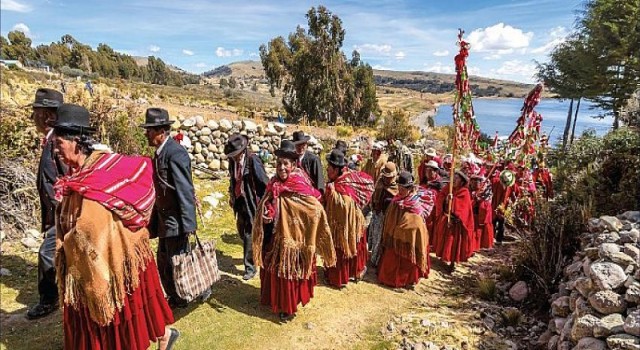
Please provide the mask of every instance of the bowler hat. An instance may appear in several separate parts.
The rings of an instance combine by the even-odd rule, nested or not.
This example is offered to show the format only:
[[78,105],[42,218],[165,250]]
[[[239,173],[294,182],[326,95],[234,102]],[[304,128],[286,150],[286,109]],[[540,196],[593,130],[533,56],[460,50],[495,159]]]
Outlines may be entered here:
[[344,154],[346,154],[348,147],[347,143],[343,140],[338,140],[335,145],[335,149],[339,150]]
[[464,172],[457,170],[459,171],[455,171],[455,175],[458,175],[465,183],[465,184],[469,182],[469,178]]
[[224,148],[224,152],[227,157],[234,157],[242,152],[246,149],[248,142],[248,138],[245,136],[238,133],[234,133],[234,134],[230,136]]
[[337,149],[333,149],[329,155],[327,157],[327,162],[332,165],[336,167],[343,167],[347,165],[344,154],[341,150]]
[[438,170],[440,168],[437,162],[433,160],[429,160],[425,165],[428,168],[432,168]]
[[380,171],[380,175],[384,177],[395,177],[397,174],[397,168],[394,162],[386,162],[384,166]]
[[145,115],[145,123],[140,125],[140,127],[145,128],[165,126],[168,126],[174,123],[174,121],[169,119],[169,115],[167,110],[160,108],[147,108]]
[[35,95],[35,100],[31,107],[35,108],[56,108],[63,104],[63,95],[56,90],[47,88],[38,88]]
[[95,132],[95,128],[90,127],[90,119],[88,110],[81,106],[73,104],[61,104],[57,109],[57,120],[53,123],[53,127],[56,133],[85,134],[91,134]]
[[282,140],[280,146],[280,148],[274,151],[274,153],[277,157],[281,158],[285,158],[289,159],[294,160],[298,159],[299,155],[296,153],[295,146],[294,142],[293,142],[289,140]]
[[302,131],[294,131],[292,137],[292,141],[294,145],[298,145],[300,144],[307,143],[311,138]]
[[397,182],[399,187],[400,186],[406,188],[413,187],[415,184],[413,176],[410,172],[406,171],[402,171],[398,176]]

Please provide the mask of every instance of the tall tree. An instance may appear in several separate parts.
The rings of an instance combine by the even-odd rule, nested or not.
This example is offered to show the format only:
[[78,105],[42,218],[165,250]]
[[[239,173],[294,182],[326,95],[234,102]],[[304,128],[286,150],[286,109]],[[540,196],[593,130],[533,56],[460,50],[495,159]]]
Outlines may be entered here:
[[6,50],[7,58],[19,60],[23,64],[27,64],[29,60],[35,59],[35,50],[31,47],[32,41],[23,32],[19,31],[12,31],[8,33],[8,39],[11,45],[8,45]]

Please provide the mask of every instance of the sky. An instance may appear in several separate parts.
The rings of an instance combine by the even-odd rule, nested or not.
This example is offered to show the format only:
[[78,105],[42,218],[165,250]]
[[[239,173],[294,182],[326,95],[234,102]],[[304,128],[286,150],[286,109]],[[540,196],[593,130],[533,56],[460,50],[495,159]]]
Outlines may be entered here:
[[305,13],[313,6],[323,5],[342,20],[346,34],[342,49],[349,58],[354,49],[359,51],[362,59],[376,69],[454,73],[453,57],[459,51],[456,43],[458,27],[465,29],[465,39],[471,43],[468,70],[471,75],[534,83],[535,61],[547,62],[549,52],[573,30],[576,16],[582,5],[581,0],[446,0],[356,0],[316,2],[290,0],[266,1],[221,0],[217,1],[193,0],[172,1],[166,0],[111,0],[107,1],[37,0],[0,0],[0,33],[6,37],[11,30],[20,30],[32,39],[34,46],[59,41],[63,35],[70,34],[77,40],[94,48],[102,42],[119,52],[137,56],[155,56],[190,72],[200,73],[228,63],[244,60],[259,60],[258,47],[277,36],[287,37],[298,26],[306,27]]

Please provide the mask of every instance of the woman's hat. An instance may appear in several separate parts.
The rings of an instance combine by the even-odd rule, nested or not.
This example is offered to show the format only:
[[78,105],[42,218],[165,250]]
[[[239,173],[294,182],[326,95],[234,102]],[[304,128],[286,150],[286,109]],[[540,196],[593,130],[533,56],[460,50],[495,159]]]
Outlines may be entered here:
[[295,143],[289,140],[282,140],[280,146],[280,148],[274,151],[274,154],[279,158],[284,158],[293,160],[297,160],[299,156],[296,152],[295,145]]
[[167,110],[160,108],[147,108],[145,115],[145,123],[140,125],[141,128],[146,128],[165,126],[173,125],[174,121],[169,119],[169,115]]
[[245,136],[238,133],[234,133],[234,134],[230,136],[224,148],[224,152],[227,157],[234,157],[242,152],[246,149],[248,142],[248,138]]
[[433,157],[437,156],[436,150],[433,148],[429,148],[425,151],[425,155]]
[[469,182],[469,178],[468,177],[465,173],[459,170],[457,170],[456,172],[455,170],[455,175],[457,175],[461,177],[461,178],[465,183],[465,184]]
[[57,109],[57,120],[53,123],[53,127],[56,133],[85,134],[92,134],[95,132],[95,128],[90,127],[90,120],[89,111],[85,108],[81,106],[73,104],[61,104]]
[[402,171],[398,176],[397,182],[398,186],[400,186],[406,188],[412,187],[415,185],[413,176],[410,172],[404,171]]
[[334,149],[338,149],[339,150],[344,154],[347,152],[348,148],[348,147],[347,143],[343,140],[338,140],[335,145]]
[[333,149],[330,154],[326,157],[328,163],[336,167],[343,167],[347,165],[344,154],[341,150],[337,149]]
[[438,170],[440,168],[437,162],[433,160],[430,160],[424,165],[428,168],[432,168]]
[[394,162],[386,162],[380,172],[380,175],[384,177],[396,177],[397,175],[397,168]]
[[63,104],[63,94],[56,90],[47,88],[38,88],[35,95],[35,100],[31,106],[34,108],[56,108]]
[[307,143],[311,138],[310,136],[306,135],[305,134],[303,131],[295,131],[294,133],[293,131],[292,140],[293,144],[296,145]]

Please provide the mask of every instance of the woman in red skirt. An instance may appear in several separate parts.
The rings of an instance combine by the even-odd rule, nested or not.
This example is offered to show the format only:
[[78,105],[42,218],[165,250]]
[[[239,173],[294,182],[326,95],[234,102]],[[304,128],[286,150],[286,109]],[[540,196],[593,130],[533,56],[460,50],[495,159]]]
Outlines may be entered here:
[[403,171],[398,178],[398,194],[393,199],[385,215],[383,229],[382,243],[383,251],[378,270],[378,282],[391,287],[414,287],[422,277],[427,277],[429,272],[429,237],[426,225],[426,218],[433,204],[428,203],[429,195],[414,183],[413,177],[409,172]]
[[254,262],[260,267],[261,293],[261,303],[270,306],[274,313],[279,313],[282,322],[291,318],[296,314],[298,304],[306,305],[313,296],[314,287],[317,283],[316,253],[322,257],[326,264],[334,265],[336,259],[331,234],[323,207],[319,201],[321,193],[314,188],[311,181],[304,171],[296,167],[296,161],[299,157],[295,151],[295,146],[290,140],[283,140],[279,149],[274,152],[277,157],[276,175],[268,183],[265,196],[259,204],[255,223],[253,227],[253,242]]
[[107,350],[146,350],[152,342],[159,341],[161,350],[171,349],[180,332],[167,326],[175,321],[160,284],[158,272],[149,243],[149,233],[146,229],[155,198],[150,158],[130,157],[108,152],[94,150],[93,129],[89,127],[89,113],[84,107],[64,104],[58,108],[58,119],[54,126],[56,149],[60,157],[69,167],[71,174],[62,178],[55,184],[56,198],[60,201],[56,217],[56,265],[59,293],[63,307],[64,349],[82,350],[86,349]]

